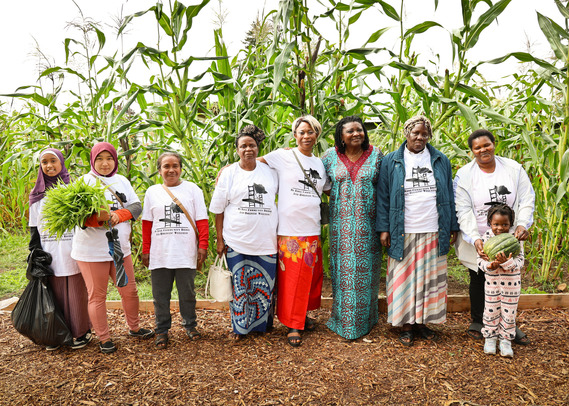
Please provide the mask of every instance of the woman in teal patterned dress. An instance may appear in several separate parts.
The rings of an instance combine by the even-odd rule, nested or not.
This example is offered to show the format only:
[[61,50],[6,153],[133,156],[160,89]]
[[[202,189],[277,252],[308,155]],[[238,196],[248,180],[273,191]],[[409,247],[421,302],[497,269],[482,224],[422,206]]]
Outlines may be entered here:
[[375,230],[376,208],[376,190],[382,153],[379,149],[370,145],[367,132],[361,119],[355,115],[341,119],[336,126],[335,137],[335,147],[327,150],[322,159],[332,185],[330,196],[330,224],[329,228],[330,248],[330,267],[332,283],[333,301],[331,316],[327,324],[330,329],[346,339],[353,340],[369,333],[378,320],[378,298],[381,260],[381,249],[379,237]]

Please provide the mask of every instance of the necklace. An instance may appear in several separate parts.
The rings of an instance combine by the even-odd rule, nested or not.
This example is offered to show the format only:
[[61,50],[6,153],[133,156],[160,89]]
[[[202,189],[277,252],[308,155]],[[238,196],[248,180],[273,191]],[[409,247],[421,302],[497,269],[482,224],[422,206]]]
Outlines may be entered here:
[[363,153],[363,150],[360,149],[359,151],[354,154],[349,154],[346,150],[345,154],[348,159],[353,162],[355,162],[360,158]]

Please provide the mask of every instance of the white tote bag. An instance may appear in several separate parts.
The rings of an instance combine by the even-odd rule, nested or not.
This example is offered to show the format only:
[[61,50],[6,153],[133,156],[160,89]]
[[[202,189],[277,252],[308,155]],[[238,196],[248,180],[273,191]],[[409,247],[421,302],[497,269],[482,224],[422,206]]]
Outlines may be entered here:
[[228,267],[225,255],[221,257],[217,256],[214,264],[210,266],[205,290],[206,296],[208,293],[208,286],[209,288],[209,295],[219,302],[228,302],[233,300],[232,283],[232,275],[228,268]]

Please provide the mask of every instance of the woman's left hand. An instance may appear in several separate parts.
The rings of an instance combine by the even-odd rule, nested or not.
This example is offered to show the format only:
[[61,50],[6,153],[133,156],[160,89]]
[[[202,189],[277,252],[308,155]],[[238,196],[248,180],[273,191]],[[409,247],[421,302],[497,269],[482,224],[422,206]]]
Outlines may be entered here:
[[517,226],[515,230],[514,235],[519,241],[524,241],[528,239],[529,237],[529,233],[525,227],[520,225],[521,226]]
[[390,247],[390,233],[388,232],[381,232],[380,235],[380,242],[382,246],[386,247]]
[[110,214],[110,218],[111,226],[116,226],[120,221],[120,219],[118,215],[115,211],[112,211]]
[[450,244],[451,245],[455,244],[456,240],[457,242],[458,232],[456,231],[451,231],[451,235]]
[[200,248],[198,249],[197,260],[197,268],[200,269],[205,261],[207,256],[207,250],[202,248]]

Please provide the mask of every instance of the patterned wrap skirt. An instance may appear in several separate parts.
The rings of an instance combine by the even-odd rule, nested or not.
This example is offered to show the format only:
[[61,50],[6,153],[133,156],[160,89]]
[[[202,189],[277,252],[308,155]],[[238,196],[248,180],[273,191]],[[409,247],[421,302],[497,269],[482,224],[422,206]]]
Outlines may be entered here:
[[277,284],[277,315],[280,321],[287,327],[302,330],[304,329],[307,310],[314,310],[320,308],[323,277],[322,252],[320,236],[293,237],[289,236],[278,236],[279,266]]
[[406,324],[421,324],[432,323],[439,324],[445,322],[446,318],[447,298],[447,261],[446,256],[438,256],[438,232],[425,233],[405,234],[404,243],[404,253],[403,260],[399,261],[388,257],[387,284],[388,322],[395,326],[402,326]]
[[227,253],[227,260],[229,268],[232,273],[233,299],[230,303],[231,320],[234,333],[244,335],[252,331],[263,332],[272,327],[274,314],[274,298],[273,294],[276,276],[276,266],[277,254],[256,256],[238,253],[228,246]]

